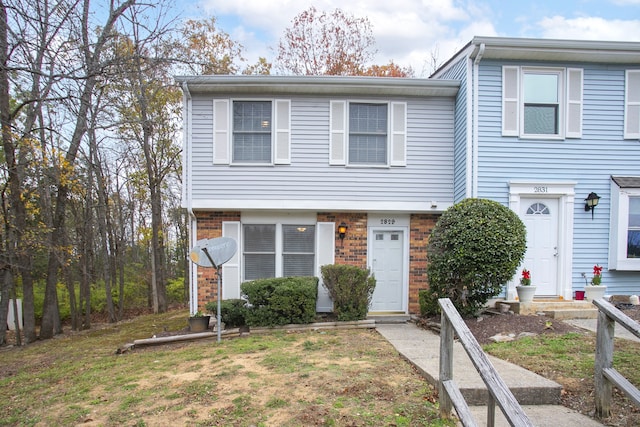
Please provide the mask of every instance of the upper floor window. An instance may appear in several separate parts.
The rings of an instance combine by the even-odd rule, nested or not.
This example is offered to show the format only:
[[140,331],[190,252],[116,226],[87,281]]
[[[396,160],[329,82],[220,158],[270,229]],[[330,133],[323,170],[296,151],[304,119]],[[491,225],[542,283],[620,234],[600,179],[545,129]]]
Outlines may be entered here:
[[640,271],[640,177],[612,177],[612,189],[611,226],[610,235],[611,239],[609,259],[609,268],[616,270],[631,270]]
[[529,135],[559,135],[560,109],[560,103],[561,97],[560,92],[561,74],[557,72],[546,73],[540,72],[530,72],[525,70],[523,74],[523,120],[524,134]]
[[348,158],[350,164],[376,164],[387,165],[387,136],[388,128],[387,109],[387,104],[349,103],[349,141]]
[[213,99],[213,164],[267,165],[290,164],[291,152],[291,101],[286,99],[264,100],[245,100]]
[[522,138],[554,139],[567,138],[581,138],[582,122],[582,69],[549,68],[509,66],[503,66],[502,107],[502,134],[506,136],[518,136]]
[[407,104],[403,102],[378,103],[370,102],[349,102],[342,100],[335,100],[330,102],[330,151],[329,164],[334,165],[375,166],[406,166],[407,122]]

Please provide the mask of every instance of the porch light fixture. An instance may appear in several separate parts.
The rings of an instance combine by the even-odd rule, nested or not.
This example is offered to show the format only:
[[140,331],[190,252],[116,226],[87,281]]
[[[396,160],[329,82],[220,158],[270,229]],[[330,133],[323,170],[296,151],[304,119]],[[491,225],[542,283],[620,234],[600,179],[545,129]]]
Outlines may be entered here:
[[600,198],[595,192],[591,192],[587,197],[585,200],[585,210],[586,212],[591,211],[592,215],[592,219],[593,221],[594,211],[596,206],[598,205]]
[[343,242],[344,239],[347,231],[348,227],[345,223],[346,222],[342,222],[338,227],[338,235],[341,241]]

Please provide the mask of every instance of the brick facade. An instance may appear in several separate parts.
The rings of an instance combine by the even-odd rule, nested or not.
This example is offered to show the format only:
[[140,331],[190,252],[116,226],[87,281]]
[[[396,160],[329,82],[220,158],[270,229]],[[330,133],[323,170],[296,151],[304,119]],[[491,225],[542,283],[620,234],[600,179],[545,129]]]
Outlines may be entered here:
[[[367,238],[367,213],[321,212],[317,214],[317,222],[332,222],[336,224],[335,247],[335,262],[339,264],[348,264],[363,268],[367,268],[367,253],[368,249]],[[418,293],[420,289],[428,288],[427,273],[427,250],[428,238],[438,219],[439,215],[427,214],[412,214],[410,219],[409,242],[410,251],[409,258],[409,313],[419,313]],[[197,212],[196,216],[197,220],[197,239],[221,237],[222,221],[240,221],[240,212]],[[199,268],[198,273],[198,308],[203,311],[205,303],[217,300],[217,278],[215,268]],[[343,221],[348,227],[344,240],[339,239],[337,232],[337,226]]]
[[[222,237],[222,222],[227,221],[240,221],[241,217],[240,212],[196,212],[197,226],[197,234],[196,241],[200,239]],[[198,309],[204,311],[204,307],[208,302],[217,301],[217,276],[216,269],[212,268],[198,268]]]

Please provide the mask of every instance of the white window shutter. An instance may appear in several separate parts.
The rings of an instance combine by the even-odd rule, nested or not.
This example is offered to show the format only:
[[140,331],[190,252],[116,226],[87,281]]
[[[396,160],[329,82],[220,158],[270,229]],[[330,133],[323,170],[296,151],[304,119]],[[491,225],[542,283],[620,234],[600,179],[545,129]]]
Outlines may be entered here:
[[391,166],[406,166],[406,151],[407,129],[407,104],[403,102],[395,102],[391,104],[391,135],[390,154],[391,152],[390,162]]
[[516,66],[503,66],[502,71],[502,136],[519,136],[519,87],[520,69]]
[[275,153],[274,164],[291,164],[291,151],[291,104],[290,100],[275,100],[275,120],[274,151]]
[[565,136],[568,138],[582,138],[582,115],[583,93],[583,69],[569,68],[567,71],[567,96],[566,119],[566,131]]
[[335,224],[332,222],[318,222],[316,228],[316,261],[317,275],[320,279],[318,286],[317,306],[316,309],[317,312],[331,312],[333,309],[333,304],[328,292],[322,284],[322,280],[320,266],[334,264],[335,260]]
[[234,256],[228,261],[222,265],[222,296],[223,300],[240,298],[240,261],[242,252],[240,235],[241,225],[240,221],[226,221],[222,223],[222,233],[223,237],[230,237],[236,241],[238,250]]
[[625,105],[624,128],[624,139],[640,139],[640,70],[626,70],[625,89]]
[[215,99],[213,102],[213,164],[229,164],[230,162],[230,116],[230,103],[228,99]]
[[330,154],[329,165],[346,165],[346,134],[347,106],[346,101],[330,101]]

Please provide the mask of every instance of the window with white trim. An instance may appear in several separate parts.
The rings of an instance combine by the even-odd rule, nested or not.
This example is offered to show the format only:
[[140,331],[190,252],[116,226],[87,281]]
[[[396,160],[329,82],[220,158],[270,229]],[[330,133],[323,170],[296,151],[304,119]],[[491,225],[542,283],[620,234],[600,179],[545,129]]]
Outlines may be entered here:
[[294,276],[315,276],[315,225],[267,224],[243,224],[243,279],[246,281],[266,278]]
[[272,159],[271,147],[272,135],[272,105],[271,101],[233,101],[232,163],[271,163]]
[[349,137],[348,160],[349,164],[368,164],[387,165],[387,137],[388,127],[387,112],[388,108],[387,104],[361,103],[349,103]]
[[567,138],[581,138],[582,122],[582,69],[575,69],[508,66],[503,66],[502,104],[503,112],[502,134],[506,136],[518,136],[522,138],[554,139]]
[[640,177],[612,177],[612,199],[611,218],[609,268],[616,270],[627,270],[640,271]]
[[345,100],[332,100],[330,104],[330,147],[329,164],[336,165],[371,166],[375,167],[382,166],[406,166],[407,122],[407,102],[392,102],[388,103],[374,102],[349,102]]

